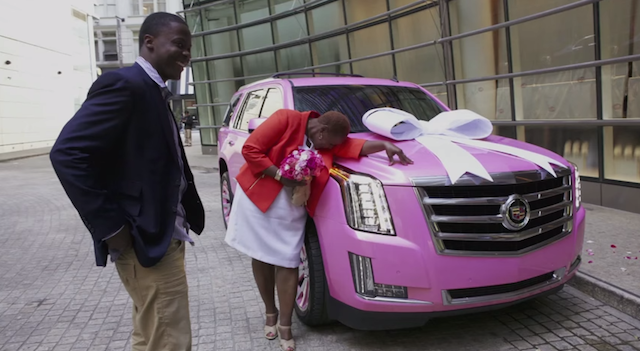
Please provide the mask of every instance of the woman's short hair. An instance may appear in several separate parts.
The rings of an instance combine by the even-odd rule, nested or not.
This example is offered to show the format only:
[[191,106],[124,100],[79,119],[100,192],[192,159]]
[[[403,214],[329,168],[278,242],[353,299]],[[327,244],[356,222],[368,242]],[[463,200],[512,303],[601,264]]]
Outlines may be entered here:
[[330,111],[325,113],[318,117],[318,122],[327,127],[327,131],[331,134],[337,136],[343,137],[347,136],[350,132],[350,124],[348,118],[343,114],[337,111]]

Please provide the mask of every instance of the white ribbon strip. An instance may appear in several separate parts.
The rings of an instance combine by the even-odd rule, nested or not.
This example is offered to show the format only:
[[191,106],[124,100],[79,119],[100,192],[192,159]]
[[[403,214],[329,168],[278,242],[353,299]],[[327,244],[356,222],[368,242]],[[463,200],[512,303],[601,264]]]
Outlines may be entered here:
[[487,138],[494,131],[491,121],[469,110],[458,110],[442,112],[428,122],[419,120],[414,116],[404,111],[392,108],[378,108],[367,111],[362,118],[364,124],[370,131],[394,140],[416,140],[430,151],[439,159],[446,171],[451,182],[455,184],[466,172],[488,180],[493,180],[489,173],[476,158],[459,145],[464,145],[503,153],[521,158],[532,162],[556,177],[552,164],[565,168],[563,164],[549,157],[525,150],[505,145],[479,140]]

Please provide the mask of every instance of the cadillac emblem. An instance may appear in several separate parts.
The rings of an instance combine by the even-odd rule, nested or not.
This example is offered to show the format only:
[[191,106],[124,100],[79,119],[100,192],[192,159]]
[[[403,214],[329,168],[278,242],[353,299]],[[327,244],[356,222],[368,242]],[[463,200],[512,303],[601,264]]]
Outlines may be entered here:
[[505,228],[512,230],[519,230],[525,227],[528,223],[530,219],[530,208],[528,202],[524,198],[519,195],[511,195],[501,207],[501,214],[503,218],[503,222],[502,223]]

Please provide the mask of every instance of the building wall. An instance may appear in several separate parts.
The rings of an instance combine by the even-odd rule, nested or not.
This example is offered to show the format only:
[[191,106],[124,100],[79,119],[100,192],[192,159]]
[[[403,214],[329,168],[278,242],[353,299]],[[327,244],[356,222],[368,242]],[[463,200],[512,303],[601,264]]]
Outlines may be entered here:
[[433,93],[450,107],[471,109],[493,120],[496,133],[545,147],[577,164],[586,184],[585,198],[592,202],[640,212],[640,0],[605,0],[599,1],[549,0],[291,0],[202,1],[184,0],[186,10],[184,14],[194,33],[193,66],[197,106],[202,126],[202,141],[207,147],[216,145],[216,126],[220,125],[232,93],[240,86],[282,71],[303,71],[355,73],[371,77],[392,78],[418,83]]
[[133,64],[139,53],[138,35],[141,25],[148,14],[155,12],[165,12],[176,13],[182,10],[183,6],[181,0],[96,0],[96,12],[99,17],[95,25],[96,53],[98,64],[102,72],[119,68],[117,47],[118,17],[124,21],[120,20],[120,36],[122,44],[122,60],[125,67]]
[[[79,107],[96,75],[93,41],[93,3],[89,0],[37,0],[26,2],[0,0],[0,84],[0,158],[18,154],[26,155],[45,152],[51,147],[62,127]],[[33,23],[47,30],[33,30]]]

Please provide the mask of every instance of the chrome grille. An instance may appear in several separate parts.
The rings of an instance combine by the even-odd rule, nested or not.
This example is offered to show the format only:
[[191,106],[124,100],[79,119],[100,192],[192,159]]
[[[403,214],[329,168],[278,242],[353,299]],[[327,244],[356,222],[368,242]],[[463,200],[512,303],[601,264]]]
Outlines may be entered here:
[[[440,254],[457,255],[492,256],[499,255],[520,255],[537,249],[566,236],[572,229],[573,204],[571,174],[570,169],[556,169],[556,178],[544,171],[536,171],[492,174],[493,182],[485,181],[471,176],[460,179],[455,185],[447,184],[448,178],[444,177],[413,179],[416,192],[422,204],[430,226],[436,248]],[[505,214],[509,211],[504,204],[515,196],[528,204],[528,220],[522,228],[516,229],[508,225]]]

